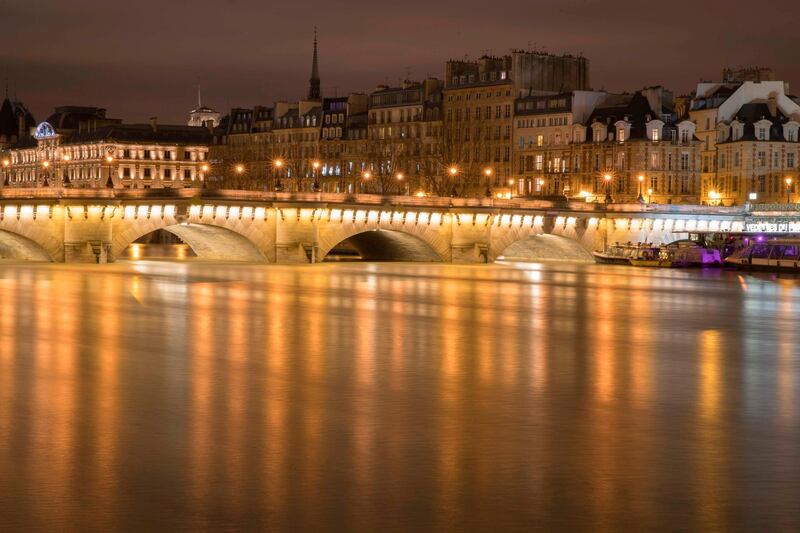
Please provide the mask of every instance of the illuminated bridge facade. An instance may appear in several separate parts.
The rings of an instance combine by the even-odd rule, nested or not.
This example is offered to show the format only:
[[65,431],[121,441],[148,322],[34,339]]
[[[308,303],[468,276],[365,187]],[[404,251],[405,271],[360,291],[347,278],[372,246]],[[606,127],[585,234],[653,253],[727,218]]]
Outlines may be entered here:
[[[362,195],[263,193],[239,191],[165,190],[106,191],[69,189],[60,191],[15,189],[0,192],[0,257],[61,262],[112,262],[133,242],[154,231],[164,230],[179,236],[201,259],[279,263],[317,263],[346,241],[366,259],[482,263],[505,259],[589,259],[590,251],[614,242],[670,242],[698,231],[743,232],[754,214],[743,209],[677,206],[604,205],[521,200],[427,198]],[[768,224],[775,216],[786,222],[786,212],[759,217],[759,224]]]

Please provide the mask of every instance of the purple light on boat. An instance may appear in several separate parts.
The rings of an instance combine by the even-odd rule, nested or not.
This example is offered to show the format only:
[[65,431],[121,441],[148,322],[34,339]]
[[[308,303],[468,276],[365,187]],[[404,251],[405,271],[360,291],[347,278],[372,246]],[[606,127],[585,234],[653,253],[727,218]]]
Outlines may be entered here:
[[760,243],[760,242],[764,242],[764,237],[763,235],[759,235],[756,237],[756,241]]

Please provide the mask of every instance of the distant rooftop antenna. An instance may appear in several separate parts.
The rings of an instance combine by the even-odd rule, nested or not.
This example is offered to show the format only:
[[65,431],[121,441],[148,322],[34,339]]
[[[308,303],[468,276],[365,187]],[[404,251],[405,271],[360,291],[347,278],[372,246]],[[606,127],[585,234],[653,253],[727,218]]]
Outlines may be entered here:
[[202,107],[201,90],[201,85],[199,81],[198,80],[197,87],[197,92],[198,104],[198,108]]

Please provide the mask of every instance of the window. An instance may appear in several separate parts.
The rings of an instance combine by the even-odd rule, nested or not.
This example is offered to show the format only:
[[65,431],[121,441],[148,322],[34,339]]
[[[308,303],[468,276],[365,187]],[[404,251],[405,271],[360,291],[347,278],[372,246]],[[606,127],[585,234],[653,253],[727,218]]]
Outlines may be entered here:
[[540,171],[543,169],[543,155],[536,155],[535,158],[535,170]]
[[188,151],[184,151],[184,160],[191,160],[191,153]]
[[765,167],[766,165],[766,152],[762,151],[761,151],[757,153],[757,158],[758,166],[761,167]]
[[766,140],[766,128],[762,127],[761,127],[759,128],[758,129],[758,139],[761,140]]
[[184,179],[190,179],[191,177],[191,170],[189,169],[184,169],[183,175]]
[[130,159],[131,157],[131,153],[130,149],[127,149],[123,150],[123,158],[126,159]]
[[680,154],[680,170],[689,170],[689,154],[684,152]]
[[617,133],[618,139],[618,140],[620,143],[625,142],[625,129],[623,128],[619,128]]
[[123,167],[123,178],[130,178],[131,174],[130,169],[130,167]]
[[151,178],[151,169],[149,168],[144,168],[143,171],[143,176],[146,180],[147,179]]
[[794,168],[795,166],[795,154],[793,153],[788,153],[787,156],[787,168]]
[[167,160],[172,160],[172,152],[170,151],[165,151],[164,154],[164,159]]
[[539,146],[543,146],[543,135],[537,135],[536,138],[536,145]]
[[734,167],[738,168],[740,165],[740,154],[739,152],[735,152],[734,155]]
[[652,141],[656,142],[660,140],[660,130],[657,128],[653,128],[651,133]]
[[164,169],[164,178],[167,179],[171,179],[172,176],[171,169]]
[[149,150],[144,150],[144,158],[146,159],[150,159],[151,157],[151,151]]

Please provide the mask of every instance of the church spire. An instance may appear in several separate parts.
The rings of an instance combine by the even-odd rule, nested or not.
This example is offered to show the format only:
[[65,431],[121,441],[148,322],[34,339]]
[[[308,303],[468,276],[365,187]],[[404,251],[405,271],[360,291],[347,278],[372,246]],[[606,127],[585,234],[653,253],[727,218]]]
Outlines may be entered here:
[[308,98],[310,100],[320,100],[321,98],[320,81],[318,65],[318,52],[317,29],[315,25],[314,30],[313,55],[311,76],[310,80]]

